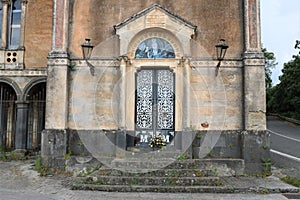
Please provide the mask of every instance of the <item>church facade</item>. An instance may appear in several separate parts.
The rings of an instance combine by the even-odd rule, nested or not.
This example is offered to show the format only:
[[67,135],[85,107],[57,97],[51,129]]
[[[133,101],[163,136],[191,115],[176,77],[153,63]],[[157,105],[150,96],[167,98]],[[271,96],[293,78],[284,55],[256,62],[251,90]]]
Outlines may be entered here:
[[[259,0],[172,1],[98,0],[81,1],[75,0],[32,1],[28,0],[3,0],[2,5],[2,45],[0,58],[1,108],[1,129],[2,147],[8,150],[26,150],[41,151],[43,165],[51,167],[64,167],[67,154],[82,157],[92,157],[108,164],[114,160],[136,156],[165,157],[175,158],[182,155],[192,159],[205,158],[234,158],[244,160],[246,172],[255,173],[261,170],[261,158],[268,157],[269,136],[266,130],[265,105],[264,57],[261,51]],[[216,46],[222,38],[229,47],[223,60],[217,58]],[[163,147],[154,149],[152,145]]]

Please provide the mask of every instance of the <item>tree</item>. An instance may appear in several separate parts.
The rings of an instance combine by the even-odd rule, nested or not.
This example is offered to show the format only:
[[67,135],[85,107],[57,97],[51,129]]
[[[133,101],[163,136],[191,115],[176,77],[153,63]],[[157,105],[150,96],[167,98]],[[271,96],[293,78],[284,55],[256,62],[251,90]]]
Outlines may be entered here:
[[265,86],[267,89],[272,87],[272,81],[271,77],[272,73],[271,69],[273,69],[278,63],[276,62],[276,58],[273,52],[268,52],[266,48],[262,48],[262,52],[264,53],[265,59],[265,81],[266,85]]
[[[292,60],[284,64],[284,68],[282,70],[283,74],[279,77],[280,83],[274,87],[269,90],[269,97],[267,105],[268,105],[269,111],[274,112],[293,118],[300,119],[300,52],[296,55],[294,55]],[[296,41],[295,49],[300,49],[300,41]]]
[[272,81],[271,77],[272,73],[271,69],[273,69],[277,64],[275,56],[273,52],[268,52],[266,48],[262,48],[262,52],[264,53],[265,59],[265,83],[266,93],[267,111],[268,113],[273,112],[272,109],[273,102],[272,101],[273,90],[275,90],[272,87]]
[[[300,41],[298,40],[296,40],[296,43],[294,48],[296,49],[300,49]],[[300,50],[299,53],[300,55]]]

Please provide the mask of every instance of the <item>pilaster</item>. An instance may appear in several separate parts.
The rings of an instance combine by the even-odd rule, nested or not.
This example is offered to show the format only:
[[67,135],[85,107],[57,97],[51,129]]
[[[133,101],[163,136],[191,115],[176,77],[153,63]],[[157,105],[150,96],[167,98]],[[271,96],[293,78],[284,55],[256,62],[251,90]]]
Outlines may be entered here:
[[244,0],[244,23],[245,43],[245,48],[246,52],[257,51],[261,51],[261,33],[260,10],[260,0]]
[[190,64],[189,59],[185,59],[184,62],[184,82],[183,80],[184,88],[184,105],[183,121],[184,123],[183,128],[186,129],[190,129],[190,120],[191,122],[190,115],[190,91],[191,87],[190,82]]
[[249,53],[244,55],[244,113],[244,130],[266,130],[266,104],[265,83],[265,75],[264,66],[265,62],[264,59],[263,54],[257,54]]
[[69,59],[67,54],[61,53],[52,53],[48,56],[48,69],[46,103],[46,120],[45,129],[67,129],[68,105],[68,75],[69,77],[68,69]]
[[27,4],[28,0],[22,0],[21,5],[22,12],[21,13],[22,17],[21,15],[21,21],[20,36],[20,42],[19,47],[20,49],[24,49],[24,45],[25,33],[25,28],[26,12]]
[[3,13],[2,26],[2,41],[1,46],[2,48],[6,48],[7,44],[7,32],[8,22],[8,18],[7,13],[8,15],[8,9],[9,1],[7,0],[2,0],[2,9]]
[[264,56],[261,50],[260,22],[260,0],[244,0],[244,22],[245,44],[245,52],[243,56],[243,61],[244,67],[243,71],[244,101],[244,130],[266,130],[266,123],[265,114],[266,110],[265,89],[265,75],[264,64],[265,66]]
[[28,106],[29,105],[28,102],[21,102],[17,101],[16,104],[16,117],[17,115],[16,124],[15,143],[15,149],[18,150],[24,150],[26,149],[27,139],[27,132]]
[[67,128],[68,104],[68,74],[69,56],[67,52],[68,40],[68,18],[69,0],[54,0],[53,23],[52,49],[49,54],[48,61],[48,67],[47,90],[46,125],[46,129],[58,129],[62,130]]
[[58,52],[57,51],[65,52],[67,51],[68,43],[68,32],[69,34],[68,28],[69,20],[68,22],[69,6],[69,0],[54,0],[53,22],[53,30],[52,47],[52,51]]
[[46,104],[45,129],[42,134],[42,165],[53,168],[63,169],[64,163],[65,163],[64,156],[67,151],[67,135],[66,131],[67,127],[68,111],[68,79],[69,71],[68,67],[69,59],[67,54],[57,52],[57,53],[52,52],[48,58],[48,70],[47,83]]
[[126,62],[124,58],[121,59],[120,67],[121,75],[120,92],[120,103],[119,107],[120,115],[120,129],[125,129],[126,127],[126,97],[125,99],[126,91]]

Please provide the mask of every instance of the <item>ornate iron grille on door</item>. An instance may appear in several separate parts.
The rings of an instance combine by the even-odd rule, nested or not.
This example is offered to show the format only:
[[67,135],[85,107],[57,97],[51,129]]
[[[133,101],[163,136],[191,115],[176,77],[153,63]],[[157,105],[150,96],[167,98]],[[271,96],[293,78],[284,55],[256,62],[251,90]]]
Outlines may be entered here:
[[175,77],[173,72],[168,69],[143,69],[138,71],[136,77],[136,113],[135,117],[136,129],[136,135],[139,139],[138,145],[143,146],[148,145],[150,140],[153,135],[159,135],[163,136],[166,142],[169,144],[174,136],[175,122],[174,118],[175,114]]
[[29,150],[33,150],[37,151],[40,150],[41,146],[41,134],[43,130],[45,127],[45,117],[46,95],[46,83],[39,83],[32,88],[28,94],[27,100],[29,103],[28,116],[28,120],[27,141],[27,149]]
[[9,151],[14,149],[14,145],[15,129],[15,104],[16,98],[17,100],[16,94],[12,88],[7,84],[5,83],[1,83],[0,86],[0,146],[1,150],[5,151]]

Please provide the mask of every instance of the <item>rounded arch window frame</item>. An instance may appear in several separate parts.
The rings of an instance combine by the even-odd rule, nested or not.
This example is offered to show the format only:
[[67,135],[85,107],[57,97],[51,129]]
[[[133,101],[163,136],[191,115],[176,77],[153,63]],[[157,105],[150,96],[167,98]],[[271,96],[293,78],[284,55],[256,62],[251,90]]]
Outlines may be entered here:
[[135,53],[140,44],[147,39],[156,38],[162,39],[166,41],[171,45],[174,50],[175,57],[173,58],[159,58],[162,59],[177,59],[181,58],[184,54],[184,51],[180,41],[173,33],[165,29],[161,28],[148,28],[139,32],[133,37],[129,43],[127,50],[127,56],[131,59],[156,59],[154,58],[135,58]]
[[20,88],[16,82],[10,79],[3,77],[0,78],[0,83],[4,83],[10,86],[14,91],[16,95],[16,101],[18,101],[22,99],[22,92]]
[[41,83],[45,83],[46,87],[47,90],[47,82],[46,78],[39,78],[37,79],[31,80],[26,86],[24,89],[23,95],[22,96],[22,100],[27,101],[27,98],[30,91],[31,93],[32,88],[36,86]]

